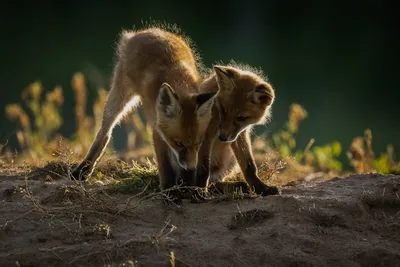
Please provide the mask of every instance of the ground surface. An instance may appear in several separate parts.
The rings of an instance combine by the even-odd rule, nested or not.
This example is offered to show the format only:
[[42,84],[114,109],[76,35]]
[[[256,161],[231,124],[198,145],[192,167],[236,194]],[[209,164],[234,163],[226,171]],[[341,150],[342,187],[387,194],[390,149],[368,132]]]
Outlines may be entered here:
[[171,266],[171,261],[177,266],[400,266],[400,177],[374,174],[357,175],[320,182],[304,182],[297,185],[282,187],[282,195],[263,198],[217,201],[197,205],[186,201],[181,209],[172,206],[166,207],[160,200],[109,191],[99,184],[81,185],[57,175],[33,174],[28,171],[3,169],[0,176],[0,266]]

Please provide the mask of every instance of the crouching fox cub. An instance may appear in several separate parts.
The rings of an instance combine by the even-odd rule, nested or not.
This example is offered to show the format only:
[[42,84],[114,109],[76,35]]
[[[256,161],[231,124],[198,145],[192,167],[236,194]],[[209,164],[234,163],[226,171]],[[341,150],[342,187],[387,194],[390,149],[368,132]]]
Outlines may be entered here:
[[198,161],[198,153],[211,117],[211,113],[216,91],[209,93],[200,94],[199,87],[201,80],[196,66],[197,60],[189,45],[183,37],[159,28],[149,28],[134,32],[124,31],[121,35],[118,45],[117,54],[117,60],[114,71],[111,88],[103,114],[102,124],[89,151],[84,159],[71,175],[75,178],[83,179],[92,173],[111,137],[113,128],[121,119],[125,115],[141,102],[146,119],[153,129],[153,141],[156,158],[158,164],[161,188],[165,189],[176,185],[178,176],[189,185],[195,185],[195,171]]
[[279,194],[278,189],[264,184],[257,175],[257,167],[253,157],[250,138],[250,132],[252,127],[257,124],[263,124],[267,122],[270,117],[271,112],[271,107],[275,99],[275,95],[273,87],[253,70],[244,69],[238,65],[226,66],[217,66],[213,67],[214,71],[212,75],[202,83],[201,92],[214,92],[218,91],[213,108],[213,116],[206,133],[205,140],[199,152],[199,162],[196,177],[196,185],[202,188],[207,188],[209,180],[214,181],[220,181],[225,175],[234,170],[234,167],[238,164],[249,186],[253,188],[257,194],[270,195]]

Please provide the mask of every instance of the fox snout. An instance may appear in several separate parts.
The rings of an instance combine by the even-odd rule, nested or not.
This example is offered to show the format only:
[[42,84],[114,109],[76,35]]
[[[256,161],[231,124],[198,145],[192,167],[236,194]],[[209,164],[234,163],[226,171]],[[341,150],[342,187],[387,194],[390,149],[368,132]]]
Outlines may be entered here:
[[226,117],[225,119],[221,121],[218,127],[218,137],[220,141],[225,142],[234,142],[239,134],[240,133],[240,129],[238,125],[235,125],[235,123],[232,123],[232,119]]
[[221,135],[220,133],[219,138],[219,140],[223,142],[232,142],[236,140],[236,135]]
[[218,137],[220,141],[225,142],[234,142],[236,139],[238,135],[238,130],[230,125],[224,125],[224,123],[222,123],[219,127],[219,135]]
[[194,149],[186,149],[186,150],[179,153],[178,156],[178,162],[181,167],[186,170],[192,170],[196,169],[198,160],[197,150],[196,152]]
[[228,138],[222,135],[220,135],[219,138],[219,140],[224,142],[228,140]]

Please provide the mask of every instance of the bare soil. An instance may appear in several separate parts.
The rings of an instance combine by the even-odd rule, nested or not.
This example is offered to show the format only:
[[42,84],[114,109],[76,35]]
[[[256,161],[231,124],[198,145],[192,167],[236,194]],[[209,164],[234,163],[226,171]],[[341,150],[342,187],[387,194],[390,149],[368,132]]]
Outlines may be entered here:
[[322,181],[305,181],[292,186],[281,186],[282,195],[247,199],[217,199],[208,203],[196,204],[186,200],[181,208],[165,204],[157,198],[144,195],[125,194],[108,190],[108,186],[97,183],[92,184],[75,182],[54,174],[35,174],[30,169],[16,168],[3,168],[0,175],[0,266],[188,266],[400,266],[400,176],[373,174],[354,175]]

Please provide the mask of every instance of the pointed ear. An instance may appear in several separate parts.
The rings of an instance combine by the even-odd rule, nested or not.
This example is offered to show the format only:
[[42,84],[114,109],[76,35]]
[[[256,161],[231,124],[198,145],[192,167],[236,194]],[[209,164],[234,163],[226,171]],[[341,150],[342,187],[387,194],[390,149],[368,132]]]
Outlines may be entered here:
[[200,94],[196,96],[196,101],[198,106],[197,111],[197,115],[201,117],[211,112],[215,97],[216,97],[217,93],[218,92],[214,92],[210,93]]
[[237,71],[232,68],[229,67],[216,65],[217,66],[213,66],[213,68],[216,74],[217,83],[220,90],[223,91],[228,91],[233,90],[234,86],[234,78],[239,75]]
[[275,96],[273,88],[268,84],[262,84],[257,86],[253,92],[253,103],[267,106],[272,105],[275,99]]
[[168,83],[163,83],[161,86],[158,97],[157,106],[157,110],[163,112],[167,118],[173,118],[179,115],[181,111],[181,109],[180,105],[178,101],[178,97]]

